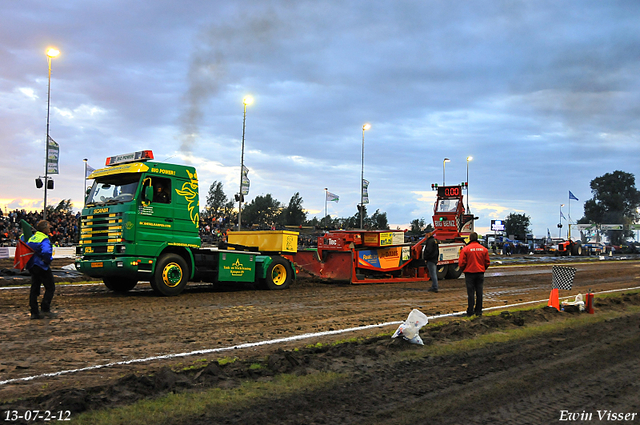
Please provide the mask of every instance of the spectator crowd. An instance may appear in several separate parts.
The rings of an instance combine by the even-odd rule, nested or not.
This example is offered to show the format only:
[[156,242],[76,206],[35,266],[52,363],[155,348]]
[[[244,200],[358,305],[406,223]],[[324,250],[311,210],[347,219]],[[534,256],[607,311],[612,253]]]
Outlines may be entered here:
[[201,239],[204,244],[217,244],[219,241],[226,240],[226,234],[229,228],[234,226],[230,222],[229,217],[216,217],[204,214],[201,213],[199,225],[199,234]]
[[[51,224],[51,233],[50,237],[51,243],[55,246],[72,246],[78,242],[79,238],[79,230],[80,212],[76,213],[56,211],[47,211],[47,219]],[[23,219],[35,228],[36,223],[43,218],[42,211],[36,212],[28,212],[24,209],[20,210],[17,209],[4,214],[0,208],[0,245],[5,246],[15,246],[17,239],[22,235],[21,221]]]
[[[79,227],[81,216],[80,212],[75,213],[64,211],[51,211],[47,211],[47,219],[51,224],[51,231],[50,240],[54,246],[72,246],[77,244],[79,239]],[[24,220],[33,227],[42,219],[42,211],[35,212],[18,209],[4,213],[0,208],[0,246],[15,246],[22,233],[21,220]],[[226,235],[229,230],[237,230],[237,224],[231,222],[229,217],[208,217],[204,215],[200,217],[199,229],[200,237],[205,245],[215,245],[222,241],[226,241]],[[311,234],[301,234],[298,243],[299,247],[315,247],[317,237],[323,233],[317,230]],[[251,228],[253,230],[291,230],[279,225],[268,227],[262,226]]]

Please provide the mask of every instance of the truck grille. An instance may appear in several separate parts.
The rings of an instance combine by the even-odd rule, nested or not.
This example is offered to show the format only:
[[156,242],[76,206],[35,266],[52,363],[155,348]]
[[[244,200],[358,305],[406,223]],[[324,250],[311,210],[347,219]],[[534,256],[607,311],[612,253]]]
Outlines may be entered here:
[[81,232],[79,244],[82,246],[85,253],[100,253],[113,252],[113,245],[122,242],[122,233],[123,229],[122,222],[122,213],[110,213],[106,214],[99,214],[83,216],[81,223]]

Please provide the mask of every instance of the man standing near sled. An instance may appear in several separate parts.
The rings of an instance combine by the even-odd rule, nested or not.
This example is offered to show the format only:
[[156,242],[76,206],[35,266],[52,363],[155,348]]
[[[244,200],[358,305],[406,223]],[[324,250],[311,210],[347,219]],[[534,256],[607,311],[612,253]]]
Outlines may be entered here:
[[490,264],[490,260],[488,250],[478,242],[478,236],[476,232],[472,232],[469,236],[469,243],[461,250],[459,260],[459,267],[464,272],[468,298],[467,316],[482,316],[483,294],[484,273]]
[[424,259],[427,264],[427,268],[432,285],[427,291],[438,293],[437,263],[439,258],[439,249],[438,244],[432,232],[426,234],[427,239],[425,243],[424,254]]

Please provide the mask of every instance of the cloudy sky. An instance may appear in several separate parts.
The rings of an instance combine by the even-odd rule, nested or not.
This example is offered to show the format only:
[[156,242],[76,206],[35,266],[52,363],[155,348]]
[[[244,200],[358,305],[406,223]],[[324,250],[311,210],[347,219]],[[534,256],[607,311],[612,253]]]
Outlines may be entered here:
[[[221,181],[229,198],[238,191],[244,95],[252,95],[256,101],[247,108],[245,164],[250,170],[251,188],[247,201],[268,193],[285,204],[298,191],[311,218],[324,216],[325,188],[341,197],[327,206],[332,216],[353,216],[359,203],[363,123],[372,124],[365,134],[364,175],[369,182],[369,212],[386,211],[391,226],[404,228],[415,217],[431,221],[434,197],[430,184],[443,182],[443,159],[450,158],[444,169],[445,184],[465,182],[468,158],[470,209],[478,218],[475,229],[486,233],[492,219],[502,219],[512,212],[530,215],[535,236],[557,235],[560,210],[575,221],[583,216],[583,202],[592,197],[588,183],[594,178],[618,169],[638,176],[640,160],[639,128],[640,96],[640,1],[448,1],[430,0],[332,1],[108,0],[67,0],[63,1],[5,0],[0,20],[0,208],[43,208],[43,190],[35,188],[34,179],[43,174],[47,108],[47,47],[56,46],[62,53],[52,61],[50,134],[60,145],[60,172],[48,197],[49,205],[68,198],[81,207],[83,187],[83,157],[93,168],[103,167],[106,156],[152,148],[156,159],[197,166],[200,182],[201,208],[212,181]],[[580,200],[569,203],[569,190]]]

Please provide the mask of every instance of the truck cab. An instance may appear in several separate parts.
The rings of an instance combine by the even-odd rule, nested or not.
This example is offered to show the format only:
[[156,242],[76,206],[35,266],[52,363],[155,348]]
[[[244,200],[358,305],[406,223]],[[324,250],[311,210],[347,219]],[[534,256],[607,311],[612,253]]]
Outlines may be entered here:
[[[200,248],[198,228],[198,183],[196,171],[193,167],[155,162],[151,151],[142,151],[134,153],[107,158],[105,168],[94,170],[88,178],[94,180],[82,212],[80,241],[77,250],[76,267],[86,275],[102,278],[109,289],[125,291],[133,288],[138,280],[151,280],[157,261],[163,254],[172,253],[181,257],[186,263],[191,262],[190,253],[181,248],[187,247]],[[193,277],[193,267],[189,274],[186,278]]]
[[202,249],[199,233],[199,206],[197,173],[194,167],[154,161],[152,151],[141,151],[107,158],[106,167],[93,171],[87,178],[94,180],[82,211],[80,239],[76,254],[76,268],[88,276],[101,278],[109,289],[123,293],[134,288],[139,281],[150,281],[153,290],[160,295],[177,295],[182,291],[189,280],[244,282],[259,283],[270,289],[286,289],[295,277],[292,267],[287,261],[276,255],[262,255],[256,250],[245,250],[239,246],[228,249]]

